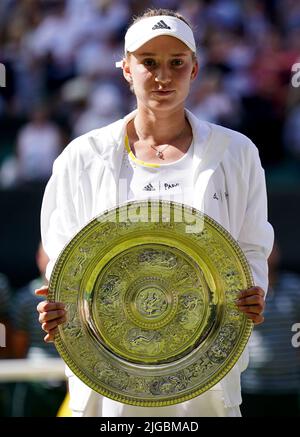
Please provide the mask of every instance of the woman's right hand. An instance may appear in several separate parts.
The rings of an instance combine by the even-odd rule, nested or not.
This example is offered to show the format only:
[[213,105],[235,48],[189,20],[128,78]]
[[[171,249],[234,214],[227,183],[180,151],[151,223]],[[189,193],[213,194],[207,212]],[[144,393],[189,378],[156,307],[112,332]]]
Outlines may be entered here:
[[[44,342],[53,342],[55,335],[58,331],[58,325],[66,322],[67,320],[65,306],[62,302],[49,302],[46,300],[41,302],[37,306],[37,310],[39,314],[39,321],[42,326],[42,328],[47,334],[44,338]],[[35,289],[35,294],[39,296],[48,296],[48,286],[44,286],[39,289]]]

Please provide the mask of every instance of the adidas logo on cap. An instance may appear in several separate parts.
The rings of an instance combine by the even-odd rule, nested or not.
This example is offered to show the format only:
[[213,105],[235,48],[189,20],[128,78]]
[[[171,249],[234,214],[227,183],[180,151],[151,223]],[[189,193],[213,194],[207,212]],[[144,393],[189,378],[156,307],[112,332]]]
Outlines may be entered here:
[[171,27],[170,27],[162,20],[160,21],[155,25],[153,26],[152,30],[165,29],[171,29]]

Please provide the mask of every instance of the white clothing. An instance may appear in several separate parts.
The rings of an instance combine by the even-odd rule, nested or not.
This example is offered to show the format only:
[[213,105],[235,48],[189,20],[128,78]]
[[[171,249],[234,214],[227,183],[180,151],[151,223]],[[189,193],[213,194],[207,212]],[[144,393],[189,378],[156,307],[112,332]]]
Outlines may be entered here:
[[72,410],[72,416],[75,417],[158,417],[241,417],[240,406],[230,407],[225,407],[223,397],[223,392],[219,382],[216,386],[197,397],[197,401],[192,400],[182,403],[176,405],[158,408],[154,407],[134,407],[127,405],[105,398],[99,396],[99,402],[90,402],[84,412]]
[[56,125],[50,122],[46,122],[42,124],[29,123],[24,127],[21,130],[18,136],[17,143],[19,174],[20,179],[25,180],[34,180],[43,179],[47,180],[50,176],[53,163],[59,154],[61,147],[61,138],[59,130]]
[[[194,147],[192,175],[194,191],[193,206],[206,213],[225,227],[239,243],[249,261],[256,284],[267,291],[267,260],[273,244],[273,229],[267,221],[267,206],[264,173],[260,163],[257,149],[247,137],[237,132],[209,123],[199,121],[191,112],[185,111],[192,128]],[[92,131],[76,139],[68,146],[54,163],[53,174],[46,188],[42,206],[41,219],[41,229],[43,246],[50,259],[45,277],[49,278],[55,261],[63,247],[87,222],[107,209],[114,207],[119,203],[119,191],[118,183],[122,162],[127,123],[136,115],[135,111],[122,119],[104,128]],[[122,416],[130,407],[132,416],[143,407],[126,406],[99,395],[83,383],[67,369],[71,398],[70,408],[78,415],[83,416],[101,402],[103,415],[108,405],[110,415]],[[225,408],[236,408],[241,402],[240,374],[248,365],[248,353],[246,349],[230,372],[220,382]],[[202,395],[189,401],[190,407],[198,410]],[[177,404],[177,415],[185,415],[186,411],[183,404]],[[157,408],[156,415],[163,414],[162,408]]]
[[167,164],[148,164],[135,158],[128,145],[126,136],[124,150],[119,179],[120,179],[119,202],[123,203],[128,201],[152,199],[159,199],[173,201],[186,204],[192,206],[194,193],[193,186],[193,175],[191,171],[193,162],[193,156],[194,148],[192,143],[187,152],[180,159],[175,162]]

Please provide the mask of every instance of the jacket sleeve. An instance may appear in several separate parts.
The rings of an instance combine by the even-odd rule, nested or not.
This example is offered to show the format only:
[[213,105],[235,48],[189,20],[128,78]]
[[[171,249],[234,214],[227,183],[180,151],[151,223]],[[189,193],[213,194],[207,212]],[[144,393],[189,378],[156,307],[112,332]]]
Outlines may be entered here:
[[55,262],[61,251],[68,242],[80,227],[78,221],[74,202],[76,187],[76,176],[72,170],[72,166],[66,149],[54,162],[52,175],[46,187],[42,202],[41,215],[41,235],[43,247],[49,258],[49,262],[46,271],[46,278],[49,280]]
[[246,165],[251,167],[247,173],[248,181],[247,205],[241,229],[238,237],[238,241],[248,260],[252,271],[255,285],[260,286],[267,294],[268,284],[268,269],[267,260],[273,247],[274,235],[273,229],[267,218],[267,200],[265,179],[265,175],[260,160],[257,148],[251,142],[251,146],[248,150],[249,153]]

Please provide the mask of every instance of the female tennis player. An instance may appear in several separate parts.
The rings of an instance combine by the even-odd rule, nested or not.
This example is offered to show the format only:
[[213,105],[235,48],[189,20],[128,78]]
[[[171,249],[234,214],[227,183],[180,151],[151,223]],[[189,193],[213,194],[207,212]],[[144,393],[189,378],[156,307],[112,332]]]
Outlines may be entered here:
[[[74,140],[55,161],[52,176],[45,190],[41,214],[41,229],[43,246],[50,259],[47,269],[48,280],[56,259],[64,246],[85,224],[101,212],[127,201],[154,198],[167,199],[185,203],[205,212],[226,228],[242,247],[251,267],[256,286],[240,293],[237,307],[256,324],[263,322],[264,297],[267,286],[267,259],[273,244],[273,230],[267,219],[266,194],[264,174],[255,145],[245,136],[235,131],[197,119],[185,106],[190,87],[198,72],[195,41],[192,29],[182,16],[170,10],[150,10],[135,20],[126,33],[124,59],[118,64],[136,97],[137,109],[120,120],[103,128],[90,132]],[[247,349],[232,369],[216,386],[196,398],[173,406],[161,407],[138,407],[123,404],[99,395],[88,387],[69,371],[70,407],[74,416],[165,416],[193,417],[208,416],[240,416],[239,406],[241,402],[240,374],[247,366]],[[65,322],[67,317],[62,304],[44,301],[38,305],[39,319],[46,334],[45,342],[53,341],[58,325]],[[35,293],[47,295],[48,289],[46,285]]]

